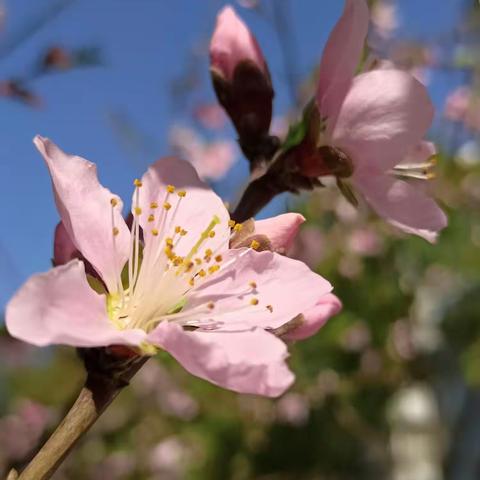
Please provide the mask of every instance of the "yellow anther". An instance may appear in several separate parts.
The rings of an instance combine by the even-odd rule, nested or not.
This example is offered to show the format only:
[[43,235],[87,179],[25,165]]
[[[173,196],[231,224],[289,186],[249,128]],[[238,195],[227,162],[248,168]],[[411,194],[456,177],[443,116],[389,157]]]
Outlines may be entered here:
[[117,236],[119,233],[119,229],[117,227],[113,227],[112,232],[114,236]]
[[215,261],[217,262],[221,262],[223,259],[224,258],[220,255],[216,255],[218,256],[215,256]]
[[151,233],[152,233],[153,236],[158,236],[158,232],[159,233],[157,229],[152,229]]
[[186,192],[185,190],[181,190],[177,192],[177,195],[182,198],[186,196]]
[[213,274],[214,273],[220,269],[220,266],[218,265],[213,265],[208,268],[208,270],[209,274]]
[[202,259],[197,257],[196,259],[195,257],[195,262],[197,265],[201,265],[202,263]]
[[208,308],[210,309],[214,309],[215,305],[214,302],[209,302],[207,305]]
[[188,282],[190,286],[194,286],[194,277],[192,277],[188,280],[190,281]]
[[158,203],[156,202],[151,202],[150,204],[150,208],[153,209],[159,208],[158,207]]
[[260,244],[258,241],[254,240],[252,240],[250,244],[250,248],[251,248],[255,250],[259,248]]
[[194,266],[194,262],[190,261],[183,261],[183,263],[186,267],[186,270],[187,272],[191,270]]
[[180,232],[180,236],[185,236],[188,232],[186,230],[182,229]]
[[231,228],[234,228],[236,224],[237,223],[233,220],[229,220],[228,222],[228,226]]
[[198,273],[199,276],[201,277],[205,277],[206,275],[206,274],[205,270],[201,269]]
[[176,234],[179,234],[181,232],[182,228],[180,226],[176,226],[174,231],[175,231]]
[[184,258],[180,256],[176,256],[173,260],[173,262],[175,266],[179,266],[183,264],[185,264],[184,259]]
[[171,208],[171,204],[168,202],[164,202],[163,207],[164,209],[168,211]]
[[268,305],[266,306],[267,310],[268,310],[272,313],[273,312],[273,308],[272,305]]
[[118,203],[118,199],[113,197],[112,197],[110,201],[112,207],[115,207]]
[[209,237],[211,238],[215,237],[215,233],[216,235],[215,230],[214,232],[213,230],[209,232]]
[[175,187],[172,185],[167,185],[166,189],[168,193],[174,193],[175,191]]
[[255,281],[251,281],[250,283],[249,281],[249,286],[254,289],[258,288],[257,287],[257,285]]
[[140,215],[142,214],[142,210],[140,206],[139,208],[138,206],[134,208],[134,211],[135,215]]
[[171,238],[166,238],[165,242],[167,246],[172,247],[173,245],[173,239]]
[[259,302],[257,298],[253,298],[250,300],[250,304],[254,306],[258,305]]
[[148,217],[148,222],[153,222],[155,219],[154,215],[152,214],[151,213]]
[[209,248],[205,250],[205,256],[208,257],[212,256],[213,252],[213,251]]
[[244,226],[240,223],[237,223],[233,228],[235,232],[239,232],[243,227]]
[[140,188],[138,187],[142,187],[142,183],[141,180],[137,179],[135,179],[133,183],[134,183],[134,186]]

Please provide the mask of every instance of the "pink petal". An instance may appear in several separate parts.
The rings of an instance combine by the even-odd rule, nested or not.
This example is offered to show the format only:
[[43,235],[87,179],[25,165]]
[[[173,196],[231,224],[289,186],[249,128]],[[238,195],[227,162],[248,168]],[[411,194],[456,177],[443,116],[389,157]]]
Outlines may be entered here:
[[314,335],[320,330],[331,316],[335,315],[342,309],[342,302],[333,294],[325,294],[314,307],[312,307],[303,313],[304,318],[304,322],[301,326],[281,337],[285,340],[301,340]]
[[119,198],[114,211],[115,226],[120,231],[115,238],[115,249],[112,231],[112,207],[110,202],[114,195],[99,183],[95,164],[77,156],[68,155],[48,139],[36,135],[34,141],[35,145],[43,156],[50,172],[55,193],[56,204],[64,226],[73,243],[88,261],[93,265],[104,281],[111,293],[116,291],[116,279],[128,259],[130,234],[121,214],[122,205]]
[[267,236],[271,242],[274,251],[281,253],[285,253],[291,246],[298,232],[300,225],[306,220],[302,215],[294,213],[287,213],[262,220],[255,221],[255,234],[259,234]]
[[351,157],[357,170],[373,170],[386,171],[400,162],[414,146],[422,140],[431,123],[433,116],[433,107],[425,87],[409,74],[398,70],[377,70],[360,75],[355,78],[342,106],[332,138],[332,143],[341,148]]
[[56,227],[54,237],[54,253],[53,262],[55,266],[63,265],[75,258],[78,258],[80,254],[70,238],[66,229],[62,222],[59,222]]
[[[210,188],[207,184],[200,180],[195,170],[190,163],[173,157],[168,157],[159,160],[152,165],[143,176],[139,196],[139,204],[142,209],[140,224],[143,228],[147,245],[152,238],[151,233],[153,228],[162,229],[158,223],[161,214],[165,212],[162,207],[164,203],[167,185],[175,186],[176,192],[169,195],[168,202],[173,206],[167,213],[165,226],[166,230],[159,233],[166,232],[167,236],[173,236],[175,227],[180,226],[189,232],[182,238],[175,250],[176,254],[183,256],[187,254],[199,239],[201,234],[207,227],[216,215],[221,221],[215,228],[215,236],[208,239],[202,247],[214,250],[222,245],[227,248],[230,235],[230,230],[228,225],[229,215],[222,201]],[[186,196],[181,199],[176,193],[181,190],[186,190]],[[148,217],[151,213],[156,216],[155,222],[148,222]],[[158,209],[150,209],[151,202],[157,202]],[[180,200],[180,204],[177,212],[175,207]]]
[[447,226],[447,217],[434,200],[427,196],[423,190],[407,182],[396,180],[386,175],[366,175],[355,179],[355,185],[378,214],[394,225],[406,232],[415,234],[422,237],[433,244],[439,232]]
[[[313,272],[303,263],[269,251],[259,252],[252,250],[239,249],[230,251],[224,255],[223,263],[227,265],[204,284],[189,294],[188,302],[180,314],[185,315],[195,307],[213,302],[215,307],[209,312],[199,314],[192,310],[192,320],[214,323],[217,328],[224,330],[236,329],[239,325],[253,327],[276,328],[291,320],[292,318],[314,306],[323,296],[332,290],[331,284],[319,275]],[[258,299],[258,305],[252,305],[252,299]],[[255,282],[256,286],[251,286],[251,282]]]
[[293,383],[294,377],[286,365],[285,360],[288,355],[285,344],[273,335],[261,329],[254,329],[235,332],[185,331],[177,324],[162,322],[150,335],[149,340],[169,352],[187,370],[194,375],[209,381],[214,384],[241,393],[256,394],[271,397],[279,396]]
[[343,13],[330,35],[324,50],[319,71],[319,79],[317,88],[316,99],[322,118],[328,117],[328,132],[332,131],[342,103],[346,95],[360,60],[368,30],[369,18],[368,6],[364,0],[346,0]]
[[6,307],[6,328],[12,336],[38,346],[44,346],[52,344],[61,344],[82,347],[91,347],[123,344],[128,345],[138,345],[145,339],[145,333],[140,330],[117,330],[109,320],[107,313],[105,296],[98,294],[90,288],[85,275],[84,263],[74,259],[70,263],[57,267],[45,273],[34,275],[21,287]]
[[407,154],[407,156],[398,164],[404,164],[406,165],[411,164],[420,164],[426,162],[437,153],[435,145],[431,142],[426,141],[422,141],[414,146]]
[[268,75],[268,71],[261,51],[255,38],[241,19],[236,14],[232,7],[226,5],[218,15],[215,30],[212,37],[210,45],[210,58],[212,67],[218,69],[227,80],[231,80],[235,69],[239,62],[246,60],[250,60],[256,64],[258,68]]

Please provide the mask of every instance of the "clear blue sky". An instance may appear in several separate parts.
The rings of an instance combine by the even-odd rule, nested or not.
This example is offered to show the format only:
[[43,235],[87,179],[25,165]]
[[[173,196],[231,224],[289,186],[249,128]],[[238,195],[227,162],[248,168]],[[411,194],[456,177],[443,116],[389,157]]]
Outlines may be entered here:
[[[97,163],[102,182],[126,199],[130,198],[131,180],[141,174],[147,162],[146,158],[133,160],[121,145],[108,120],[109,111],[119,111],[128,115],[138,128],[155,141],[151,157],[168,154],[167,137],[169,126],[178,114],[172,104],[169,86],[185,69],[194,46],[206,41],[213,27],[216,13],[225,2],[218,0],[77,0],[0,61],[0,80],[25,73],[43,49],[54,44],[73,48],[88,45],[99,45],[105,61],[105,66],[46,76],[35,82],[36,91],[45,98],[45,108],[36,111],[21,104],[0,99],[0,205],[2,221],[0,229],[0,308],[14,291],[30,274],[48,269],[52,250],[52,232],[58,219],[45,166],[30,141],[38,133],[51,138],[67,151],[81,155]],[[298,75],[305,77],[318,60],[325,41],[343,6],[343,0],[290,0],[291,24],[296,38]],[[416,38],[427,37],[449,30],[459,15],[463,0],[398,0],[404,23],[399,30],[402,34]],[[286,90],[277,36],[269,23],[231,1],[255,33],[270,64],[277,93],[276,110],[281,112],[288,108],[289,97]],[[7,31],[0,34],[0,44],[15,35],[52,4],[52,0],[7,0]],[[206,53],[197,64],[203,84],[199,95],[206,99],[213,98],[208,79],[208,63]],[[237,185],[245,175],[245,166],[240,162],[234,170]],[[224,193],[234,195],[230,181],[217,187]],[[432,93],[437,100],[443,95],[444,87],[434,85]],[[232,130],[225,133],[233,137]]]

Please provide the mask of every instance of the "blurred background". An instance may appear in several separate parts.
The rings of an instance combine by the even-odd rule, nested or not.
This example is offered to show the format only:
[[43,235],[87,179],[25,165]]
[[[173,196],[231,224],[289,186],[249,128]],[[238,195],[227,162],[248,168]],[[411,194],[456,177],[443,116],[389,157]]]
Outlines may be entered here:
[[[292,390],[276,401],[226,392],[188,374],[165,354],[149,361],[60,469],[56,479],[346,480],[353,479],[434,480],[474,480],[480,477],[480,6],[475,0],[371,0],[371,26],[367,50],[410,71],[428,87],[438,112],[429,137],[438,144],[437,178],[430,187],[449,216],[449,225],[436,245],[400,234],[362,208],[354,210],[333,187],[299,197],[281,196],[260,215],[264,216],[296,209],[308,219],[289,255],[303,260],[332,282],[345,308],[313,338],[291,346],[291,365],[298,378]],[[208,44],[218,10],[226,3],[219,0],[0,0],[0,199],[2,222],[0,230],[0,310],[28,275],[50,268],[53,230],[58,220],[46,168],[31,141],[36,133],[50,137],[65,150],[97,162],[101,181],[124,198],[131,196],[131,183],[156,158],[174,152],[188,159],[225,200],[234,204],[248,179],[247,164],[236,145],[234,131],[216,103],[208,74]],[[0,330],[0,479],[12,465],[20,469],[61,418],[83,383],[83,369],[72,348],[37,349],[11,339],[4,330]],[[276,92],[274,130],[282,137],[314,90],[315,71],[327,36],[343,9],[343,0],[231,0],[232,5],[255,33],[269,63]]]

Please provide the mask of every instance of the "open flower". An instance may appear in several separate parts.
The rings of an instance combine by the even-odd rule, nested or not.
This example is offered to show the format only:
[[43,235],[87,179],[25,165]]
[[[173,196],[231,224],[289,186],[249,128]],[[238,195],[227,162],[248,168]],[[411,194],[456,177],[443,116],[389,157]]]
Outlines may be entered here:
[[447,225],[446,216],[431,198],[415,184],[399,180],[403,178],[427,179],[431,177],[432,158],[418,158],[418,162],[408,165],[403,161],[420,144],[432,121],[433,108],[425,87],[411,75],[403,71],[392,69],[375,70],[355,76],[368,30],[369,14],[365,0],[346,0],[343,14],[330,36],[321,61],[316,98],[320,119],[319,135],[315,140],[315,154],[304,157],[301,167],[307,176],[335,175],[343,192],[353,200],[354,196],[348,185],[349,179],[355,190],[361,193],[377,213],[393,224],[405,231],[419,235],[430,241],[434,241],[438,232]]
[[6,324],[11,335],[36,345],[61,344],[83,347],[128,345],[144,354],[154,354],[159,347],[165,349],[193,374],[235,391],[273,396],[281,394],[294,380],[285,362],[287,352],[285,344],[271,332],[287,324],[300,313],[315,307],[333,289],[329,283],[302,263],[269,251],[257,252],[258,242],[252,241],[248,248],[229,249],[232,228],[237,233],[242,226],[234,226],[220,198],[201,181],[190,163],[172,158],[165,158],[154,163],[140,180],[136,180],[131,209],[133,221],[130,230],[121,215],[122,201],[98,182],[95,165],[79,157],[68,155],[47,139],[36,137],[35,144],[44,157],[52,179],[57,207],[65,230],[72,243],[61,242],[57,230],[58,258],[69,259],[75,246],[84,261],[76,258],[45,273],[32,276],[7,305]]

